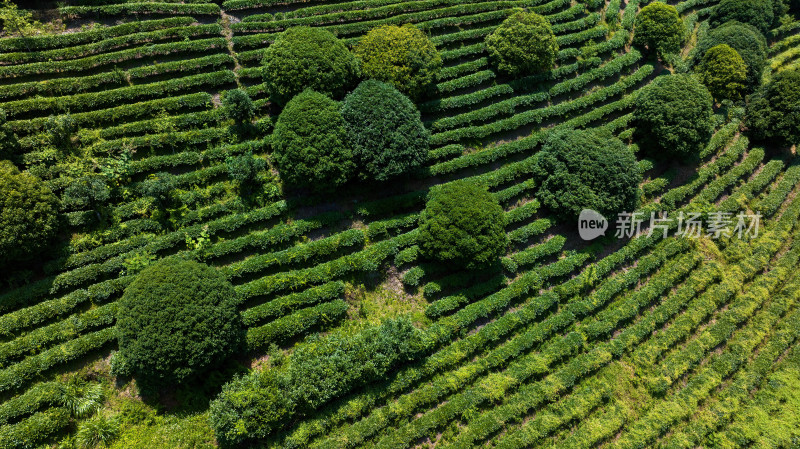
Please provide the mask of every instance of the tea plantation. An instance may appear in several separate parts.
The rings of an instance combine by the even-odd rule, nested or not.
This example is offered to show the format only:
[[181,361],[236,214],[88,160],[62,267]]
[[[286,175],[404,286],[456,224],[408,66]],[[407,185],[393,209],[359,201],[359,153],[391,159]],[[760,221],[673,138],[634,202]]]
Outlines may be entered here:
[[[800,177],[800,3],[796,0],[160,0],[1,1],[0,10],[0,449],[175,448],[800,448]],[[578,218],[589,208],[607,218],[605,235],[586,240]]]

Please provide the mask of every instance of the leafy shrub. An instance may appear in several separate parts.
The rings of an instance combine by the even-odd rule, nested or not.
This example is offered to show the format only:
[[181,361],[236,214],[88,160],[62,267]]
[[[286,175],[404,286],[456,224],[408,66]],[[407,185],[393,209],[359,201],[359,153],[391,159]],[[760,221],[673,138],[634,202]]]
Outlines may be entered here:
[[736,100],[741,98],[747,79],[747,66],[738,52],[726,44],[720,44],[708,50],[704,56],[697,70],[701,82],[705,85],[716,100]]
[[701,57],[707,53],[711,48],[721,44],[727,44],[739,53],[747,66],[747,82],[749,86],[756,86],[760,83],[761,77],[767,58],[767,40],[754,26],[735,22],[729,22],[710,31],[700,39],[696,48],[696,58],[695,63],[699,63]]
[[345,45],[330,32],[324,29],[300,26],[288,29],[279,35],[273,44],[268,47],[264,54],[264,78],[270,100],[282,105],[307,88],[339,98],[344,94],[358,77],[358,63]]
[[607,216],[624,211],[634,211],[638,205],[639,195],[639,184],[642,178],[635,155],[624,143],[605,130],[565,130],[555,132],[549,136],[542,149],[537,155],[533,172],[533,177],[538,187],[536,198],[558,216],[564,219],[577,218],[582,209],[593,209]]
[[211,368],[239,348],[243,337],[242,325],[237,309],[236,292],[230,283],[213,268],[193,261],[164,259],[142,271],[126,289],[120,301],[117,316],[118,356],[122,370],[135,376],[146,384],[155,386],[184,381]]
[[375,80],[368,80],[363,82],[351,93],[346,97],[341,110],[353,148],[353,152],[364,178],[381,181],[399,176],[423,165],[427,159],[430,134],[421,121],[420,113],[412,102],[391,85]]
[[164,172],[161,172],[149,175],[147,179],[140,184],[140,191],[142,195],[154,199],[158,204],[163,206],[168,204],[171,200],[171,195],[177,184],[176,176],[172,174]]
[[345,123],[337,103],[324,95],[307,89],[288,103],[278,119],[273,136],[274,157],[282,178],[286,183],[296,186],[308,186],[315,190],[320,191],[343,184],[350,179],[356,168]]
[[766,33],[770,28],[774,20],[773,0],[723,0],[713,9],[709,20],[712,27],[717,27],[729,21],[735,21],[752,25],[763,33]]
[[44,124],[44,128],[49,138],[52,145],[59,150],[64,151],[68,151],[72,149],[72,137],[77,130],[77,124],[73,117],[69,114],[57,116],[49,116]]
[[4,109],[0,109],[0,160],[11,160],[16,154],[19,144],[17,137],[10,126],[7,121],[7,115]]
[[255,113],[255,106],[247,92],[241,89],[233,89],[228,91],[223,95],[222,102],[222,106],[224,109],[227,116],[239,124],[249,122],[253,117]]
[[258,179],[260,172],[264,171],[266,167],[266,161],[262,158],[253,155],[250,150],[246,153],[238,156],[230,156],[226,158],[226,165],[229,177],[243,185],[254,182]]
[[497,201],[488,191],[486,187],[476,183],[462,180],[446,184],[432,191],[429,199],[420,217],[420,231],[419,243],[421,254],[425,257],[469,269],[477,269],[490,265],[506,252],[508,241],[504,228],[505,224],[505,216],[501,207]]
[[399,90],[414,99],[418,98],[435,79],[437,73],[442,65],[441,56],[432,41],[420,30],[409,23],[403,26],[385,25],[372,29],[363,37],[359,41],[354,48],[354,54],[361,63],[361,69],[365,78],[375,79],[392,84]]
[[514,76],[532,74],[548,70],[553,67],[558,51],[558,44],[550,24],[546,18],[535,13],[519,10],[506,19],[498,28],[486,37],[485,43],[490,59],[500,72]]
[[10,161],[0,161],[0,265],[17,260],[24,259],[43,250],[55,237],[58,227],[58,218],[59,202],[49,189],[37,178],[27,173],[21,173]]
[[63,206],[69,209],[78,210],[96,209],[102,207],[110,198],[110,191],[104,179],[99,176],[87,176],[74,181],[69,184],[64,191],[62,202]]
[[705,87],[691,75],[669,75],[660,77],[644,89],[638,99],[634,117],[637,124],[637,138],[640,147],[662,156],[685,157],[696,155],[710,138],[714,127],[713,116],[713,101],[711,95]]
[[254,372],[228,383],[210,406],[210,422],[222,447],[261,440],[288,423],[296,417],[306,415],[332,400],[345,394],[355,388],[383,378],[399,365],[413,360],[426,349],[423,331],[415,329],[409,320],[388,320],[379,326],[368,327],[353,335],[334,334],[324,337],[311,337],[293,353],[287,365]]
[[778,72],[766,85],[761,88],[751,97],[747,112],[748,112],[747,124],[753,131],[754,137],[774,143],[790,145],[800,144],[800,71],[795,69]]
[[684,40],[686,28],[675,7],[664,3],[656,2],[647,5],[636,15],[635,26],[634,44],[655,52],[660,56],[679,52]]

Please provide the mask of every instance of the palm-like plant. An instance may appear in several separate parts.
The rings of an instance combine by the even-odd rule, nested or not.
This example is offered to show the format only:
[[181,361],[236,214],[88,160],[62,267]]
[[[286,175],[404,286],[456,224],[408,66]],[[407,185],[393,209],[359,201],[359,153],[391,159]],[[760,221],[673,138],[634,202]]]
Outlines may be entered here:
[[119,434],[119,423],[112,417],[110,418],[104,415],[97,415],[87,420],[79,425],[75,440],[76,447],[82,449],[93,449],[99,447],[109,447]]
[[98,411],[102,404],[105,398],[104,390],[102,384],[98,384],[88,385],[84,382],[80,380],[73,380],[69,382],[61,385],[61,405],[68,409],[74,418],[80,419],[89,417]]

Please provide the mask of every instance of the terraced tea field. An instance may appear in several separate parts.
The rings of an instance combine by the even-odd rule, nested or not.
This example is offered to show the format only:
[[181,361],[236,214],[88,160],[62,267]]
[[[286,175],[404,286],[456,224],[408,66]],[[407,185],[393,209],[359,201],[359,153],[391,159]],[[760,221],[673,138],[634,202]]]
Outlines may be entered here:
[[[79,447],[77,435],[98,417],[120,423],[108,447],[218,447],[208,419],[208,403],[231,377],[288,357],[312,334],[352,333],[388,318],[409,317],[429,342],[423,355],[289,422],[257,443],[270,448],[542,447],[591,448],[799,447],[800,277],[800,202],[797,198],[800,166],[792,149],[751,144],[742,106],[716,108],[714,135],[692,163],[654,160],[636,144],[634,113],[640,94],[656,79],[682,69],[647,55],[631,44],[637,12],[647,1],[507,0],[381,0],[327,1],[259,0],[131,2],[107,0],[77,0],[44,12],[63,19],[63,32],[0,39],[0,106],[19,142],[17,167],[38,177],[58,197],[84,173],[101,173],[112,190],[101,209],[62,204],[58,243],[34,261],[5,267],[0,286],[0,448]],[[261,63],[265,51],[286,28],[308,26],[328,29],[350,47],[375,26],[410,24],[425,32],[440,52],[443,63],[430,94],[416,102],[430,136],[429,161],[406,180],[381,184],[350,183],[332,193],[287,189],[272,161],[272,130],[281,108],[270,101]],[[118,350],[116,323],[120,297],[143,267],[175,254],[208,263],[233,284],[246,333],[246,347],[198,386],[172,388],[159,398],[138,398],[135,381],[110,375],[110,358]],[[573,223],[560,222],[536,197],[535,158],[543,143],[557,130],[602,128],[632,147],[644,176],[639,213],[700,211],[761,214],[761,229],[753,238],[693,239],[644,230],[634,238],[582,242]],[[464,179],[483,182],[504,210],[509,247],[498,270],[460,271],[426,261],[419,248],[419,220],[430,188]],[[549,20],[559,47],[554,69],[513,79],[493,69],[483,40],[517,8],[525,8]],[[800,64],[800,24],[789,22],[768,32],[769,54],[763,82]],[[708,30],[714,0],[672,1],[688,28],[685,58]],[[221,107],[221,93],[242,87],[255,102],[254,132],[241,134]],[[268,161],[259,188],[247,194],[229,175],[229,158],[251,153]],[[67,152],[42,144],[56,116],[74,121]],[[85,403],[94,384],[103,395],[96,410],[81,414],[64,398],[77,377]],[[162,204],[151,191],[166,184]]]

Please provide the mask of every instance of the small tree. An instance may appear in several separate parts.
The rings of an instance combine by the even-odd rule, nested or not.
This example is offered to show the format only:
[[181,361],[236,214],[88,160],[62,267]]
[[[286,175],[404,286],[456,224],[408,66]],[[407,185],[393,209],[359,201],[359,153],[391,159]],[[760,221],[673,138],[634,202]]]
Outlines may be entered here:
[[691,75],[668,75],[659,77],[640,94],[634,116],[637,126],[637,138],[642,148],[662,157],[672,157],[685,158],[697,154],[707,142],[711,135],[714,127],[713,118],[713,99],[707,88]]
[[508,240],[505,231],[505,216],[501,207],[497,201],[488,191],[486,187],[471,181],[461,180],[446,184],[433,190],[420,217],[419,238],[420,249],[424,257],[446,263],[451,266],[472,269],[484,268],[497,261],[507,250]]
[[242,185],[256,182],[259,176],[260,172],[264,171],[267,165],[265,160],[252,154],[252,152],[248,152],[238,156],[230,156],[226,158],[226,165],[229,177]]
[[735,21],[752,25],[763,33],[768,32],[773,23],[774,15],[773,0],[722,0],[718,5],[713,8],[709,20],[712,27],[717,27],[730,21]]
[[356,168],[346,126],[337,103],[324,95],[307,89],[288,103],[278,119],[273,136],[274,159],[284,182],[294,186],[307,186],[317,191],[323,191],[343,184],[351,178]]
[[243,340],[242,323],[237,309],[236,292],[228,281],[213,268],[195,261],[167,259],[145,268],[124,291],[117,312],[117,333],[119,345],[116,366],[140,379],[148,386],[159,386],[187,380],[212,368],[237,350]]
[[389,83],[405,94],[415,99],[419,97],[435,79],[437,73],[442,65],[441,56],[432,41],[421,31],[409,23],[403,26],[386,25],[374,28],[361,38],[354,48],[354,54],[361,63],[361,67],[364,77],[378,80]]
[[666,54],[673,54],[679,52],[684,40],[686,28],[675,7],[664,3],[656,2],[646,5],[637,15],[635,22],[634,44],[655,52],[661,57]]
[[782,71],[773,76],[769,83],[762,87],[751,97],[747,112],[747,124],[753,131],[754,136],[758,139],[784,145],[800,145],[800,71],[795,69]]
[[358,77],[358,63],[345,45],[330,32],[321,28],[313,28],[305,26],[300,26],[287,29],[277,37],[274,43],[266,49],[263,60],[265,84],[271,101],[283,105],[307,88],[338,98],[342,97]]
[[741,99],[747,80],[747,66],[737,51],[726,44],[720,44],[710,49],[704,56],[702,61],[697,70],[700,80],[709,90],[715,99],[721,101],[726,99],[731,100]]
[[753,26],[736,22],[729,22],[710,31],[700,39],[695,50],[693,63],[699,64],[702,57],[712,48],[721,44],[727,44],[739,54],[747,66],[747,83],[750,88],[759,85],[767,56],[767,42],[764,36]]
[[49,116],[44,124],[44,128],[49,138],[51,144],[60,151],[64,152],[68,152],[73,149],[72,138],[77,130],[77,125],[73,117],[68,112],[67,114],[56,116]]
[[21,173],[10,161],[0,161],[0,265],[10,262],[25,259],[45,249],[55,236],[58,229],[58,218],[59,202],[50,190],[36,177],[27,173]]
[[255,107],[250,97],[247,92],[241,89],[233,89],[228,91],[223,95],[222,102],[222,106],[224,109],[227,116],[232,119],[238,124],[250,122],[255,114]]
[[489,57],[500,72],[513,76],[530,74],[550,70],[554,65],[558,50],[558,44],[550,24],[547,19],[540,15],[519,9],[509,17],[494,31],[486,37],[485,42]]
[[565,130],[555,132],[549,136],[541,151],[537,155],[534,166],[533,177],[538,187],[536,198],[556,215],[565,220],[577,218],[583,209],[592,209],[606,216],[624,211],[634,211],[638,205],[640,195],[639,186],[642,178],[635,155],[624,143],[606,131],[596,130]]
[[18,9],[17,5],[8,0],[3,0],[0,4],[0,23],[2,23],[4,33],[8,35],[16,35],[24,38],[38,32],[41,28],[41,24],[33,19],[31,13],[27,11]]
[[428,155],[430,134],[421,121],[420,113],[412,102],[391,85],[375,80],[368,80],[361,83],[344,101],[342,112],[353,147],[353,151],[364,179],[384,181],[410,171],[424,164]]
[[63,192],[62,203],[65,208],[75,210],[83,210],[92,209],[96,210],[104,206],[110,198],[110,191],[104,179],[99,176],[88,176],[76,180],[70,183]]
[[8,123],[6,113],[4,109],[0,109],[0,160],[10,160],[16,156],[19,144],[17,137]]

